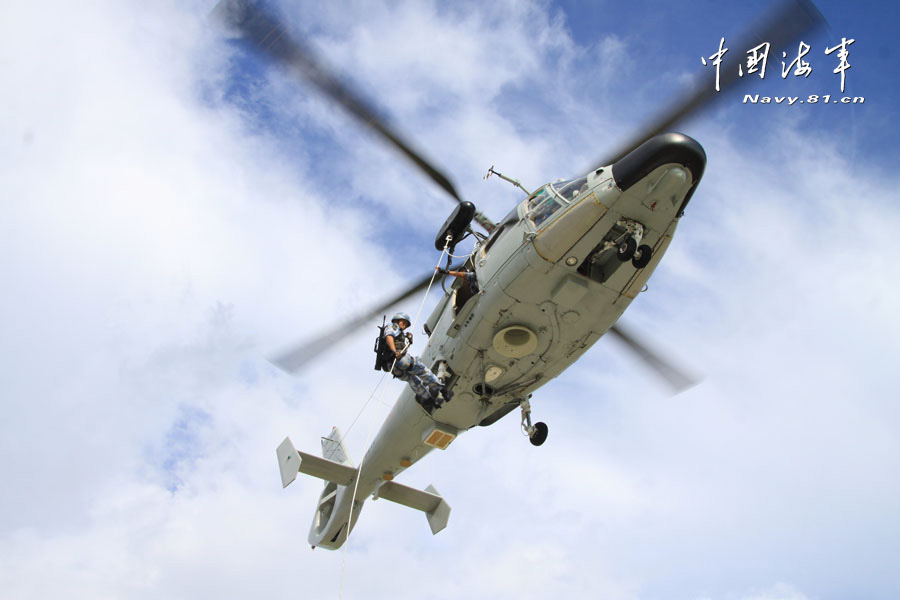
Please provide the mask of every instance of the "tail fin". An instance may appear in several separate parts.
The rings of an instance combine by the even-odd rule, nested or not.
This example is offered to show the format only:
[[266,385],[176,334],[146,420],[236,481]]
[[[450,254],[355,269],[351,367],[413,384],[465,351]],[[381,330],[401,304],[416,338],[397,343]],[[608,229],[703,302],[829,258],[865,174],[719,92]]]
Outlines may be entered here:
[[299,454],[293,445],[289,437],[286,437],[284,441],[278,446],[276,450],[282,483],[285,488],[295,480],[301,465],[301,459]]
[[333,427],[329,435],[321,438],[322,452],[322,456],[327,459],[348,466],[353,467],[348,454],[346,447],[343,442],[343,437],[340,431],[337,427]]
[[423,491],[390,481],[381,485],[376,492],[376,498],[383,498],[421,511],[425,513],[429,525],[434,535],[446,527],[451,509],[449,505],[431,484]]

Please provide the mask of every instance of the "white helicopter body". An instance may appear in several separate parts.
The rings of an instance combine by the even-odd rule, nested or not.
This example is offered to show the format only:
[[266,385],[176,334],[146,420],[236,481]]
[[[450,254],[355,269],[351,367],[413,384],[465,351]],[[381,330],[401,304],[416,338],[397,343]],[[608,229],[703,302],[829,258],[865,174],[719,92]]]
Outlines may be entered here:
[[[419,404],[407,386],[400,395],[358,469],[352,467],[337,430],[322,440],[325,459],[297,452],[288,438],[277,450],[284,486],[302,472],[326,479],[309,534],[310,545],[336,549],[344,543],[368,495],[385,498],[425,511],[434,533],[445,527],[450,508],[433,487],[424,492],[398,484],[392,480],[435,448],[445,449],[463,430],[492,424],[519,406],[523,409],[523,425],[530,435],[546,436],[545,425],[531,426],[529,401],[532,392],[560,374],[609,330],[645,285],[671,242],[686,200],[699,180],[706,158],[696,141],[678,134],[664,134],[655,138],[615,165],[595,170],[584,178],[542,187],[521,202],[487,239],[477,244],[466,265],[476,273],[481,290],[474,296],[460,279],[445,293],[423,326],[430,337],[421,355],[421,361],[444,379],[453,399],[431,413]],[[616,254],[628,237],[653,250],[646,265],[638,269],[639,258],[622,261]]]

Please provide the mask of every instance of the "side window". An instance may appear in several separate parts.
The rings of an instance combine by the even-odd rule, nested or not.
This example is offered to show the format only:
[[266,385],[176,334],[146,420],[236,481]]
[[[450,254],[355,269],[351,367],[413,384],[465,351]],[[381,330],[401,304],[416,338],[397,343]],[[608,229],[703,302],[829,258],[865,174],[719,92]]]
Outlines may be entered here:
[[493,232],[487,241],[482,251],[482,256],[486,255],[491,247],[502,234],[506,228],[506,224],[502,224]]
[[481,251],[481,255],[485,256],[490,248],[503,234],[507,228],[512,226],[519,222],[518,211],[519,205],[515,205],[509,212],[498,224],[497,228],[492,231]]
[[547,201],[552,199],[551,195],[549,194],[546,186],[533,194],[529,200],[525,211],[530,215],[532,215],[538,207]]
[[529,204],[529,216],[538,227],[554,213],[562,207],[560,203],[556,201],[554,196],[543,190],[539,195],[535,196]]

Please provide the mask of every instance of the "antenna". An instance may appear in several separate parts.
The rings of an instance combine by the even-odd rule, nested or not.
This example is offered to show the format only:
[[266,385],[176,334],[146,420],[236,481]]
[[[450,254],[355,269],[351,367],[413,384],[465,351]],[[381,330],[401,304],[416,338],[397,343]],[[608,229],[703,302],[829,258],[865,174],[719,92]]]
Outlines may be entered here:
[[531,192],[522,185],[519,180],[515,180],[511,178],[506,176],[499,172],[494,170],[494,166],[492,165],[483,179],[486,180],[492,175],[496,175],[502,179],[523,190],[526,194],[530,196]]

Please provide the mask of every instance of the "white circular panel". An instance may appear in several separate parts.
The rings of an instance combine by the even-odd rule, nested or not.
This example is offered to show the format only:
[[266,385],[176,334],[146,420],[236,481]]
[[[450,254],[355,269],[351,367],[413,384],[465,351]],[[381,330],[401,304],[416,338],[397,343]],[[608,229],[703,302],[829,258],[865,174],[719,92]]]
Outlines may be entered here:
[[530,329],[518,325],[514,325],[503,329],[497,332],[493,339],[493,346],[496,351],[502,355],[511,358],[520,358],[533,353],[536,349],[538,340],[536,335]]

